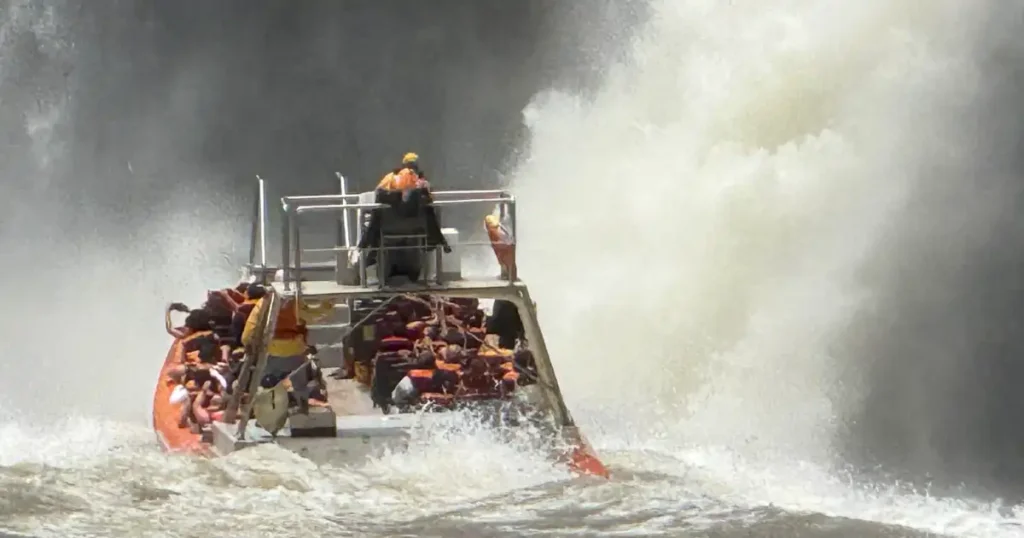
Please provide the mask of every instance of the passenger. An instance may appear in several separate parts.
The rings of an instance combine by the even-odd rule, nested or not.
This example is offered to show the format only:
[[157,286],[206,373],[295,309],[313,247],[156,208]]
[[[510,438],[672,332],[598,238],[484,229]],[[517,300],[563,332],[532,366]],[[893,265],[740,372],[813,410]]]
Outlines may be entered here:
[[[292,384],[300,401],[308,399],[307,392],[307,381],[304,369],[299,369],[308,361],[307,354],[308,344],[306,340],[307,332],[306,325],[320,320],[333,312],[334,304],[332,300],[313,306],[290,298],[281,305],[273,337],[267,348],[268,357],[265,369],[265,376],[292,375]],[[265,304],[265,298],[258,300],[247,320],[242,335],[242,344],[247,347],[251,347],[254,335],[258,329],[261,310]]]
[[248,288],[252,283],[248,281],[243,281],[234,288],[228,288],[222,291],[235,303],[240,304],[246,300],[246,292]]
[[191,397],[186,382],[186,368],[183,366],[168,369],[168,383],[174,387],[169,398],[170,405],[182,405],[178,425],[181,428],[186,428],[189,424],[191,412],[190,406],[191,402]]
[[210,316],[210,321],[214,333],[226,344],[231,344],[231,318],[234,314],[238,306],[227,292],[232,290],[216,290],[214,291],[208,291],[206,295],[206,301],[202,307]]
[[[440,246],[446,254],[452,251],[442,233],[438,218],[434,210],[430,186],[419,166],[418,157],[415,153],[407,153],[403,158],[401,166],[384,176],[375,190],[375,199],[377,203],[389,205],[403,215],[412,216],[422,213],[426,220],[427,248]],[[381,210],[374,209],[370,211],[369,222],[361,236],[358,248],[365,249],[378,246],[383,216]],[[375,253],[371,252],[366,262],[373,263]]]
[[525,330],[517,308],[515,304],[505,300],[495,300],[492,315],[486,322],[486,333],[499,336],[499,346],[506,349],[514,349],[517,341],[525,338]]
[[221,420],[223,415],[224,400],[221,395],[222,388],[215,382],[211,380],[207,380],[201,387],[193,401],[192,412],[197,424],[201,427],[208,426],[212,421]]
[[461,398],[470,398],[477,399],[482,398],[495,397],[499,395],[499,382],[488,361],[481,356],[469,361],[460,373],[460,382],[456,395]]
[[[230,350],[223,346],[217,336],[212,329],[212,321],[209,314],[204,310],[197,309],[189,312],[183,328],[168,329],[168,332],[176,337],[181,344],[180,350],[181,354],[180,362],[184,363],[189,362],[196,363],[201,362],[214,363],[221,359],[226,359]],[[174,309],[180,311],[184,305],[176,304]],[[169,308],[166,318],[169,327]],[[220,353],[218,358],[218,349]]]
[[322,370],[316,357],[318,351],[315,346],[308,346],[307,351],[307,369],[308,405],[312,407],[329,407],[327,392],[327,387]]
[[232,320],[232,334],[234,341],[241,345],[243,332],[247,321],[257,302],[264,297],[266,293],[266,289],[261,285],[255,283],[247,285],[245,292],[244,299],[238,306],[234,313]]
[[432,394],[451,394],[457,389],[458,377],[456,373],[443,370],[415,369],[409,371],[395,387],[391,395],[392,402],[401,407],[408,406],[416,403],[421,396]]
[[191,310],[182,303],[170,303],[165,310],[165,328],[168,334],[176,339],[180,339],[185,337],[192,331],[188,326],[188,321],[186,318],[186,327],[178,328],[173,327],[173,322],[171,318],[171,313],[176,311],[188,314]]

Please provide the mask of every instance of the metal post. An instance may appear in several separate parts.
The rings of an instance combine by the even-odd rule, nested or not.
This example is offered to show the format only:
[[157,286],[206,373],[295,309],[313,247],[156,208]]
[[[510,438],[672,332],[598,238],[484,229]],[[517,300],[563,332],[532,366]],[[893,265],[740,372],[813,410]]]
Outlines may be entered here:
[[[385,268],[386,262],[385,258],[384,237],[384,232],[385,228],[382,224],[378,235],[376,269],[378,279],[377,288],[383,288],[386,283],[386,276],[387,272]],[[387,262],[388,266],[391,262]]]
[[518,241],[517,233],[516,214],[516,202],[514,197],[510,197],[512,198],[507,202],[510,227],[509,233],[512,244],[516,245]]
[[267,211],[266,198],[265,181],[257,175],[258,183],[258,207],[259,229],[260,257],[261,267],[266,268],[267,263],[266,256],[266,227]]
[[361,287],[367,287],[368,283],[367,282],[368,277],[367,273],[366,256],[368,250],[361,250],[359,258],[359,279]]
[[428,242],[425,235],[423,238],[418,240],[415,244],[419,251],[420,278],[425,282],[429,282],[429,275],[425,274],[428,267],[428,259],[427,248]]
[[435,246],[435,280],[438,285],[443,285],[442,271],[443,259],[443,249],[439,246]]
[[281,265],[283,286],[285,291],[290,291],[290,266],[291,262],[290,239],[292,227],[292,210],[286,203],[282,202],[283,215],[282,216],[282,256]]
[[[344,246],[350,248],[352,243],[349,220],[350,212],[349,214],[350,209],[344,209],[342,213],[342,222],[344,242]],[[345,177],[338,172],[335,172],[339,182],[341,196],[347,196],[347,186]]]
[[295,270],[294,275],[296,295],[296,301],[301,300],[302,282],[302,264],[301,233],[297,215],[293,214],[289,216],[292,224],[294,247],[294,256]]
[[259,211],[260,198],[259,185],[257,185],[256,191],[253,203],[253,210],[251,226],[249,257],[249,262],[250,270],[255,263],[258,229],[260,216]]
[[511,284],[518,280],[517,246],[518,238],[516,220],[516,202],[514,196],[510,196],[510,200],[507,202],[509,221],[509,228],[508,232],[512,251],[513,265],[509,274],[509,282]]

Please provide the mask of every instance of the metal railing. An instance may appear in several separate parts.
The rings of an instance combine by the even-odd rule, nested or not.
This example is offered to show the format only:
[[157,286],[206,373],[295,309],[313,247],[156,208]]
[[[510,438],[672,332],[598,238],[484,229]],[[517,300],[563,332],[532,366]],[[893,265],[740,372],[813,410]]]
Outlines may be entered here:
[[[255,341],[246,350],[246,356],[240,372],[240,378],[225,415],[225,422],[233,423],[236,418],[236,409],[238,422],[236,434],[238,440],[244,440],[247,426],[267,362],[269,353],[269,346],[272,341],[278,317],[282,304],[281,298],[272,288],[268,288],[263,300],[258,325],[259,331],[255,336]],[[244,395],[248,396],[247,400],[241,401]]]
[[[267,284],[272,280],[275,272],[280,268],[285,291],[291,291],[302,279],[304,254],[333,252],[337,255],[349,252],[356,248],[363,227],[364,213],[369,210],[386,208],[385,204],[360,202],[361,195],[348,193],[346,178],[337,172],[340,194],[291,196],[281,197],[282,217],[281,228],[282,232],[281,259],[278,267],[268,266],[267,243],[268,218],[266,181],[258,175],[253,206],[248,268],[250,274]],[[516,198],[504,190],[453,190],[432,192],[434,207],[495,204],[499,209],[501,222],[513,245],[516,241]],[[338,215],[335,246],[326,248],[303,249],[301,229],[305,215]],[[387,246],[382,243],[365,251],[377,250],[378,260],[387,251],[417,249],[421,246]],[[461,241],[452,247],[490,247],[490,241]],[[360,286],[367,286],[365,264],[361,263],[359,269]],[[440,271],[442,257],[438,251],[434,268]],[[365,260],[368,252],[361,252],[360,259]],[[296,292],[301,295],[301,288]]]
[[251,270],[257,267],[257,246],[258,248],[258,258],[259,262],[258,267],[266,268],[267,264],[266,231],[267,211],[265,181],[257,175],[257,182],[254,203],[249,255],[249,268]]
[[[360,194],[347,194],[345,177],[337,173],[341,194],[327,195],[289,196],[281,198],[283,215],[282,226],[282,255],[281,266],[284,289],[290,292],[294,285],[296,295],[301,298],[301,286],[303,267],[303,254],[314,252],[348,252],[355,248],[359,235],[358,231],[353,238],[352,229],[362,230],[363,213],[367,211],[386,208],[386,204],[360,202]],[[516,236],[516,201],[514,196],[504,190],[454,190],[432,192],[433,206],[438,207],[491,204],[498,205],[501,221],[508,223],[507,231],[514,245]],[[338,214],[339,218],[336,246],[331,248],[303,249],[302,244],[301,224],[303,216],[313,214]],[[382,259],[384,251],[421,249],[421,246],[385,246],[382,241],[380,245],[362,250],[377,251],[378,260]],[[366,252],[360,252],[359,283],[364,287],[368,285],[365,267]],[[460,241],[455,247],[490,246],[491,242]],[[435,270],[440,273],[441,263],[435,263]],[[383,285],[383,280],[378,277],[378,285]],[[437,256],[439,262],[441,257],[439,250]]]

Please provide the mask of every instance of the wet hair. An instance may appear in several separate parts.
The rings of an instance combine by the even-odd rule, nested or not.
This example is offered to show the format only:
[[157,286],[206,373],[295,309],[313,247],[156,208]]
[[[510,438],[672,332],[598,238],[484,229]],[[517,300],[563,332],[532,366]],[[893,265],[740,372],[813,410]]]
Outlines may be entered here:
[[248,286],[245,292],[247,299],[259,299],[263,298],[266,294],[266,289],[262,285],[255,283]]
[[220,359],[218,351],[219,351],[219,346],[215,340],[208,338],[202,341],[199,345],[198,355],[199,357],[199,362],[205,364],[216,364]]
[[185,327],[195,331],[201,331],[210,330],[212,326],[212,317],[208,311],[201,309],[196,309],[189,312],[185,320]]

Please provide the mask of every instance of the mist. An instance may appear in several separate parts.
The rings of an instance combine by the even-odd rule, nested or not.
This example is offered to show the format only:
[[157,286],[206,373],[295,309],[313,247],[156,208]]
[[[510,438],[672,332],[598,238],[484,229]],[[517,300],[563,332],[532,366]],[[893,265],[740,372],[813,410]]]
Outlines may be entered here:
[[[248,225],[255,174],[268,180],[272,196],[336,192],[335,170],[347,175],[351,188],[369,188],[407,151],[417,151],[435,186],[457,188],[499,184],[502,164],[512,158],[526,136],[520,112],[534,92],[549,85],[584,88],[599,78],[587,56],[602,48],[601,29],[618,27],[621,3],[593,2],[585,10],[555,2],[306,2],[298,9],[293,3],[240,1],[171,3],[135,1],[90,1],[14,2],[3,7],[0,128],[7,141],[0,166],[0,242],[9,264],[2,291],[19,308],[0,333],[10,343],[4,360],[28,370],[0,381],[0,407],[9,413],[64,417],[68,412],[144,421],[156,372],[170,340],[161,332],[162,305],[178,299],[196,307],[205,291],[233,282],[248,250]],[[593,23],[585,35],[568,32],[564,23],[569,17]]]
[[[245,253],[250,190],[255,173],[271,181],[272,195],[334,191],[334,170],[366,189],[405,151],[418,151],[436,186],[466,187],[511,184],[521,197],[523,271],[538,300],[560,377],[578,417],[605,447],[637,439],[727,446],[760,457],[793,456],[857,469],[1013,494],[1024,481],[1021,379],[1022,266],[1020,98],[1024,89],[1021,8],[946,1],[846,7],[842,18],[826,8],[797,10],[798,32],[763,7],[705,9],[663,0],[642,11],[635,2],[303,2],[98,2],[68,1],[5,3],[0,40],[0,243],[6,263],[0,290],[13,309],[0,330],[8,374],[0,378],[0,413],[14,419],[84,415],[144,423],[154,379],[169,341],[162,333],[160,311],[168,300],[199,301],[205,289],[230,283]],[[622,386],[624,357],[629,357],[630,385]]]
[[[523,230],[520,252],[522,273],[537,297],[564,388],[599,446],[673,450],[686,446],[714,447],[746,461],[749,469],[787,469],[799,462],[856,479],[891,484],[894,477],[940,493],[964,483],[970,491],[1017,495],[1024,480],[1024,430],[1016,426],[1024,399],[1013,395],[1020,378],[1020,226],[1013,222],[1020,205],[1020,12],[958,1],[843,4],[712,5],[666,0],[652,2],[651,17],[624,63],[613,65],[606,82],[592,99],[558,91],[542,93],[528,107],[532,150],[513,175]],[[573,192],[613,193],[571,204]],[[566,154],[601,156],[580,162],[563,159]]]
[[1024,400],[1019,389],[1024,376],[1024,222],[1019,216],[1024,203],[1024,45],[1024,7],[993,2],[973,49],[973,99],[958,106],[933,111],[951,118],[943,130],[922,133],[923,137],[952,141],[946,151],[932,155],[916,181],[914,193],[899,216],[889,226],[878,255],[862,268],[863,282],[873,290],[873,305],[854,321],[840,352],[849,368],[862,371],[863,406],[847,418],[847,454],[869,468],[896,471],[897,476],[926,476],[942,488],[961,484],[1015,497],[1024,496]]

